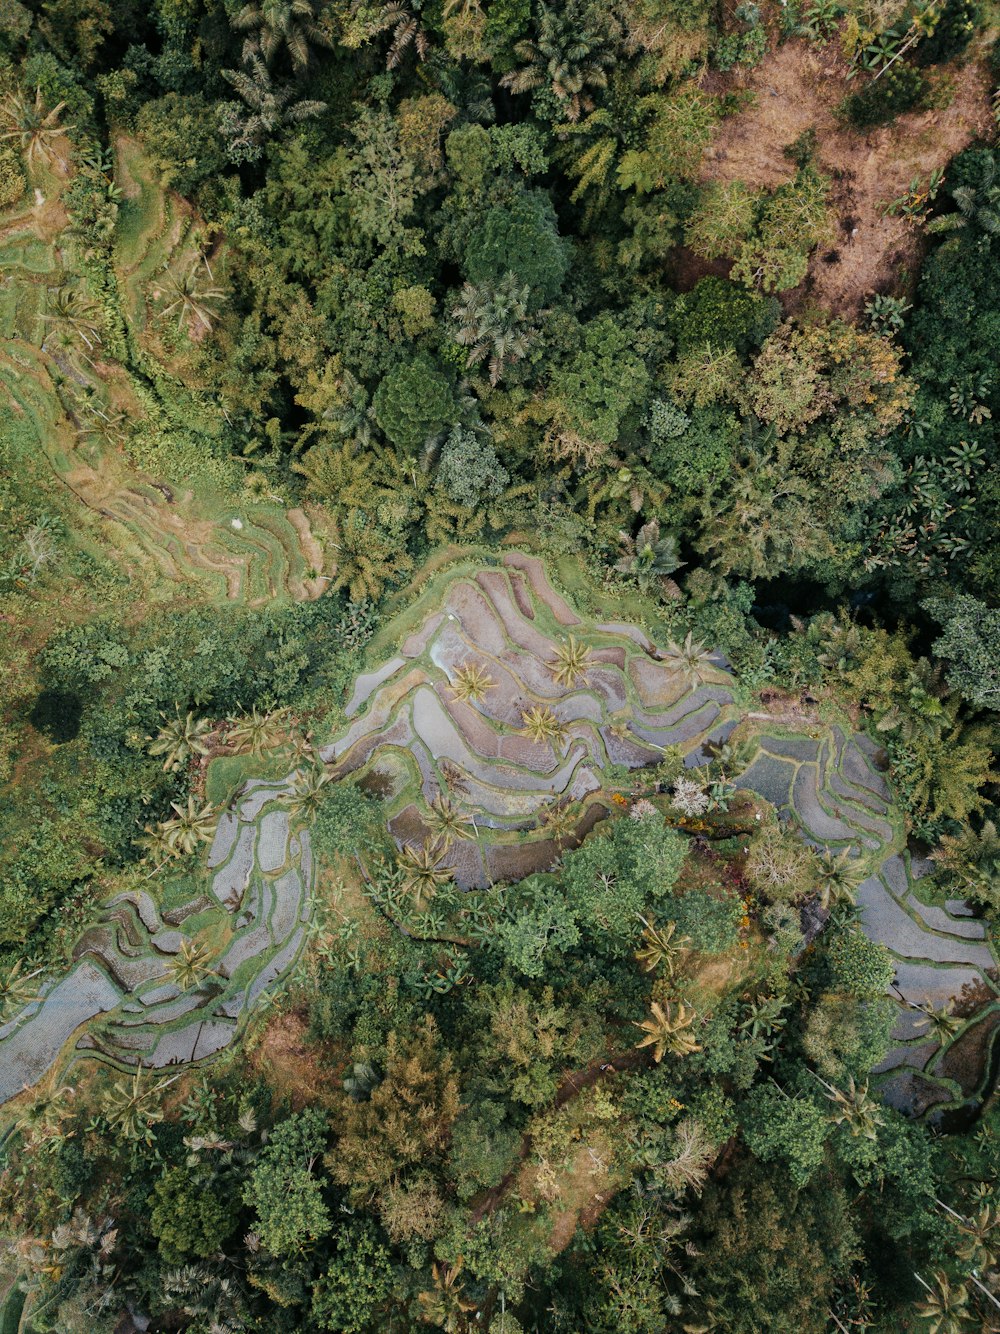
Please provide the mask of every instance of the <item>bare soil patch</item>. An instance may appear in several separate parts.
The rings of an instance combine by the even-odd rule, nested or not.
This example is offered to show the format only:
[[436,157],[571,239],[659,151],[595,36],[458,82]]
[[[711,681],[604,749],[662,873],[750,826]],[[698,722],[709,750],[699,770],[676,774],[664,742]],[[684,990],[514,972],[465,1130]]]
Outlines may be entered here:
[[308,1023],[304,1015],[296,1011],[288,1011],[271,1017],[262,1032],[259,1042],[249,1054],[248,1065],[253,1072],[262,1074],[279,1097],[288,1097],[294,1110],[322,1101],[330,1086],[329,1072],[321,1068],[319,1048],[307,1038]]
[[883,216],[882,206],[903,194],[916,176],[925,182],[933,170],[945,167],[954,155],[991,130],[990,80],[981,59],[940,67],[931,77],[952,92],[949,106],[900,116],[893,124],[862,134],[843,124],[834,113],[841,100],[862,86],[859,79],[847,81],[847,64],[835,40],[822,47],[797,39],[776,48],[754,71],[707,75],[703,85],[712,92],[753,91],[755,100],[747,109],[723,122],[703,164],[702,180],[743,181],[755,188],[776,186],[794,175],[795,166],[782,150],[806,131],[816,130],[816,164],[832,178],[830,198],[835,234],[813,255],[806,280],[782,299],[789,314],[814,305],[846,318],[856,318],[873,292],[902,290],[918,264],[924,242],[920,228],[903,218]]

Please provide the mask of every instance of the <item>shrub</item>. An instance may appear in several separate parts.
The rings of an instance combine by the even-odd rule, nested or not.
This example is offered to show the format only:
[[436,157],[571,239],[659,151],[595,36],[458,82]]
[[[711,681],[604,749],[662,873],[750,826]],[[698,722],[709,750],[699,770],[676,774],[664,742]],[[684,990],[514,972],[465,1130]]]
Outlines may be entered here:
[[4,146],[0,148],[0,208],[5,208],[17,202],[23,195],[26,188],[26,181],[18,155],[10,147]]
[[883,996],[895,976],[895,965],[891,954],[885,946],[871,940],[858,929],[848,929],[838,933],[829,944],[828,958],[831,969],[834,990],[848,993],[861,1000],[874,1000]]
[[219,173],[226,160],[222,143],[217,132],[214,107],[201,96],[170,93],[163,97],[143,105],[137,116],[137,131],[151,157],[160,169],[163,182],[184,195],[190,195],[202,181]]
[[917,108],[929,90],[928,81],[920,71],[901,62],[897,62],[861,91],[846,98],[841,105],[842,113],[854,128],[862,130],[889,123],[899,115]]
[[691,291],[679,298],[671,314],[671,331],[675,336],[680,354],[708,344],[721,349],[734,347],[743,356],[754,346],[759,346],[778,324],[780,309],[776,298],[761,296],[750,292],[743,286],[722,278],[710,276],[700,280]]
[[692,890],[681,896],[670,899],[663,907],[664,916],[675,923],[678,937],[688,937],[693,948],[708,954],[719,954],[735,946],[739,938],[739,928],[744,909],[739,896],[734,894],[718,895],[699,890]]
[[916,51],[916,60],[920,65],[925,66],[949,61],[962,52],[968,45],[981,19],[981,10],[976,0],[947,0],[932,34],[921,41]]
[[443,447],[438,467],[438,480],[451,499],[473,511],[487,498],[495,498],[501,494],[510,479],[509,473],[501,465],[492,442],[489,438],[457,425],[450,433]]

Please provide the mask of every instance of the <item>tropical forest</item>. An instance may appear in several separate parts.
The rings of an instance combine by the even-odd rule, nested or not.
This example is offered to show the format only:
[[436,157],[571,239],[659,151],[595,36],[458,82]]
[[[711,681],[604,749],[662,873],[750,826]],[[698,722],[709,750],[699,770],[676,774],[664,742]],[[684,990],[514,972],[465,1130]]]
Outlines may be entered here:
[[949,0],[0,0],[0,1334],[989,1334],[1000,1319],[1000,1]]

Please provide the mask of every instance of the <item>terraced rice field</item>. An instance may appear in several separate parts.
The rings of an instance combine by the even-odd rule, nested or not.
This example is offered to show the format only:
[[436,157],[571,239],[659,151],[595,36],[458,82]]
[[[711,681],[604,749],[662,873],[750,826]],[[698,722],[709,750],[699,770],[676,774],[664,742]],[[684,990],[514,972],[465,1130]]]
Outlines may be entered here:
[[[808,724],[799,732],[747,713],[738,682],[717,658],[688,673],[632,626],[584,621],[551,586],[541,561],[510,551],[498,565],[452,576],[421,623],[383,664],[358,676],[347,705],[348,726],[321,754],[334,776],[373,780],[384,797],[386,821],[398,844],[433,844],[436,800],[446,796],[469,817],[473,837],[455,840],[440,858],[458,884],[469,887],[516,879],[550,865],[606,814],[613,786],[607,767],[655,765],[667,746],[678,746],[691,767],[706,762],[706,748],[734,734],[752,743],[752,757],[737,783],[770,800],[814,845],[851,850],[870,873],[858,892],[866,932],[889,947],[897,961],[897,1046],[875,1074],[888,1102],[934,1119],[977,1098],[1000,1020],[995,957],[984,940],[984,928],[958,903],[937,906],[924,902],[919,882],[927,866],[912,863],[903,847],[901,824],[873,742],[834,725]],[[213,873],[210,894],[162,914],[146,893],[112,903],[78,944],[75,969],[0,1035],[0,1101],[37,1079],[76,1034],[71,1061],[90,1054],[121,1064],[164,1065],[205,1059],[231,1041],[244,1014],[291,964],[305,936],[311,886],[308,834],[292,830],[280,799],[294,779],[246,785],[221,820],[207,864]],[[218,941],[214,981],[185,991],[170,982],[170,962],[188,936]],[[921,1033],[913,1004],[950,1002],[968,1019],[943,1051]],[[587,649],[586,661],[573,681],[556,680],[557,655],[570,636]],[[524,714],[549,710],[555,734],[539,739],[525,734]],[[552,808],[567,811],[576,829],[557,838],[549,831]],[[456,688],[474,666],[482,689],[470,700]]]
[[[277,801],[288,785],[251,784],[220,822],[207,864],[212,874],[209,891],[167,908],[157,903],[155,888],[130,892],[105,904],[99,919],[77,942],[72,970],[0,1031],[0,1103],[37,1081],[64,1054],[70,1069],[79,1059],[98,1058],[126,1068],[138,1064],[159,1068],[202,1060],[230,1044],[242,1018],[291,967],[303,944],[310,914],[311,858],[308,831],[291,828],[289,814]],[[186,948],[210,946],[210,970],[185,988],[171,972]]]
[[[75,272],[72,244],[52,235],[57,183],[43,178],[44,190],[54,196],[43,206],[20,205],[0,222],[0,408],[17,418],[24,449],[35,458],[47,460],[67,502],[69,523],[85,546],[92,528],[101,528],[100,549],[111,546],[134,581],[159,595],[172,591],[189,593],[202,601],[240,600],[254,606],[277,599],[305,600],[318,597],[325,590],[323,550],[304,511],[275,504],[226,503],[201,497],[192,488],[136,470],[104,427],[120,413],[134,414],[137,405],[116,403],[116,392],[128,386],[128,375],[121,367],[111,372],[50,318],[55,289]],[[189,206],[153,180],[150,167],[127,140],[119,149],[119,172],[126,188],[115,251],[117,277],[125,298],[123,308],[140,357],[164,353],[149,320],[149,296],[165,264],[184,271],[198,255],[189,240],[194,223]]]

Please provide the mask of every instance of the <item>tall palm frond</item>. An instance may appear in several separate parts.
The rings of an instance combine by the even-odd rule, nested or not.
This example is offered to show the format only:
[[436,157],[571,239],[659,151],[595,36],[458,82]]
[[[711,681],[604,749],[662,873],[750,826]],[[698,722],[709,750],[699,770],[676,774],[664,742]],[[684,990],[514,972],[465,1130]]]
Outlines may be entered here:
[[675,969],[676,956],[690,943],[690,938],[685,936],[675,937],[676,923],[670,922],[661,927],[655,926],[640,915],[639,920],[643,923],[644,929],[642,935],[644,944],[634,955],[646,972],[653,972],[662,966],[667,977],[673,978]]
[[312,45],[331,49],[334,44],[331,34],[320,23],[324,7],[309,0],[258,0],[244,6],[230,22],[235,30],[249,33],[244,46],[244,60],[256,55],[262,56],[265,64],[270,65],[281,50],[286,49],[293,68],[297,73],[305,70],[309,63]]
[[192,756],[203,756],[209,753],[210,747],[206,739],[213,730],[211,722],[203,718],[196,718],[193,712],[189,710],[183,718],[178,711],[174,719],[166,720],[148,746],[149,754],[156,757],[164,756],[163,770],[168,772],[177,769]]
[[672,670],[678,671],[694,684],[699,680],[703,672],[711,666],[711,650],[694,640],[690,630],[681,645],[671,640],[660,656]]
[[450,871],[441,865],[441,858],[445,849],[440,842],[425,843],[419,847],[404,843],[397,856],[397,862],[404,875],[404,884],[412,895],[415,908],[419,911],[434,895],[438,886],[451,879]]
[[554,679],[558,684],[572,688],[581,678],[585,677],[591,664],[592,653],[590,648],[576,640],[571,634],[567,640],[557,647],[554,660],[548,664]]
[[695,1010],[678,1001],[675,1009],[671,1003],[661,1004],[654,1000],[650,1005],[650,1017],[644,1021],[634,1021],[634,1025],[644,1031],[645,1037],[636,1044],[637,1048],[652,1047],[654,1060],[658,1065],[667,1052],[680,1057],[701,1049],[689,1030],[697,1016]]
[[457,698],[465,702],[472,703],[482,698],[488,690],[495,685],[486,668],[473,661],[456,668],[450,687]]
[[231,721],[227,726],[226,741],[238,752],[251,754],[256,757],[262,756],[266,751],[273,749],[288,736],[289,709],[285,707],[260,712],[255,704],[250,714],[245,714]]
[[216,811],[209,803],[199,807],[193,796],[189,795],[184,806],[176,802],[169,803],[176,813],[175,817],[161,823],[159,827],[165,841],[165,846],[176,854],[191,855],[201,842],[211,842],[218,823]]
[[541,743],[548,741],[554,744],[565,736],[565,726],[547,706],[534,706],[522,714],[522,732],[534,742]]
[[473,837],[470,827],[473,818],[457,806],[446,796],[440,795],[431,802],[429,810],[429,820],[436,837],[441,843],[443,849],[447,849],[455,839],[463,840]]
[[0,135],[0,140],[16,140],[29,164],[40,158],[47,161],[52,159],[54,141],[58,136],[68,133],[74,126],[60,126],[58,120],[66,104],[62,101],[49,111],[45,109],[41,88],[37,88],[33,102],[28,101],[22,93],[10,93],[0,101],[0,113],[11,128]]

